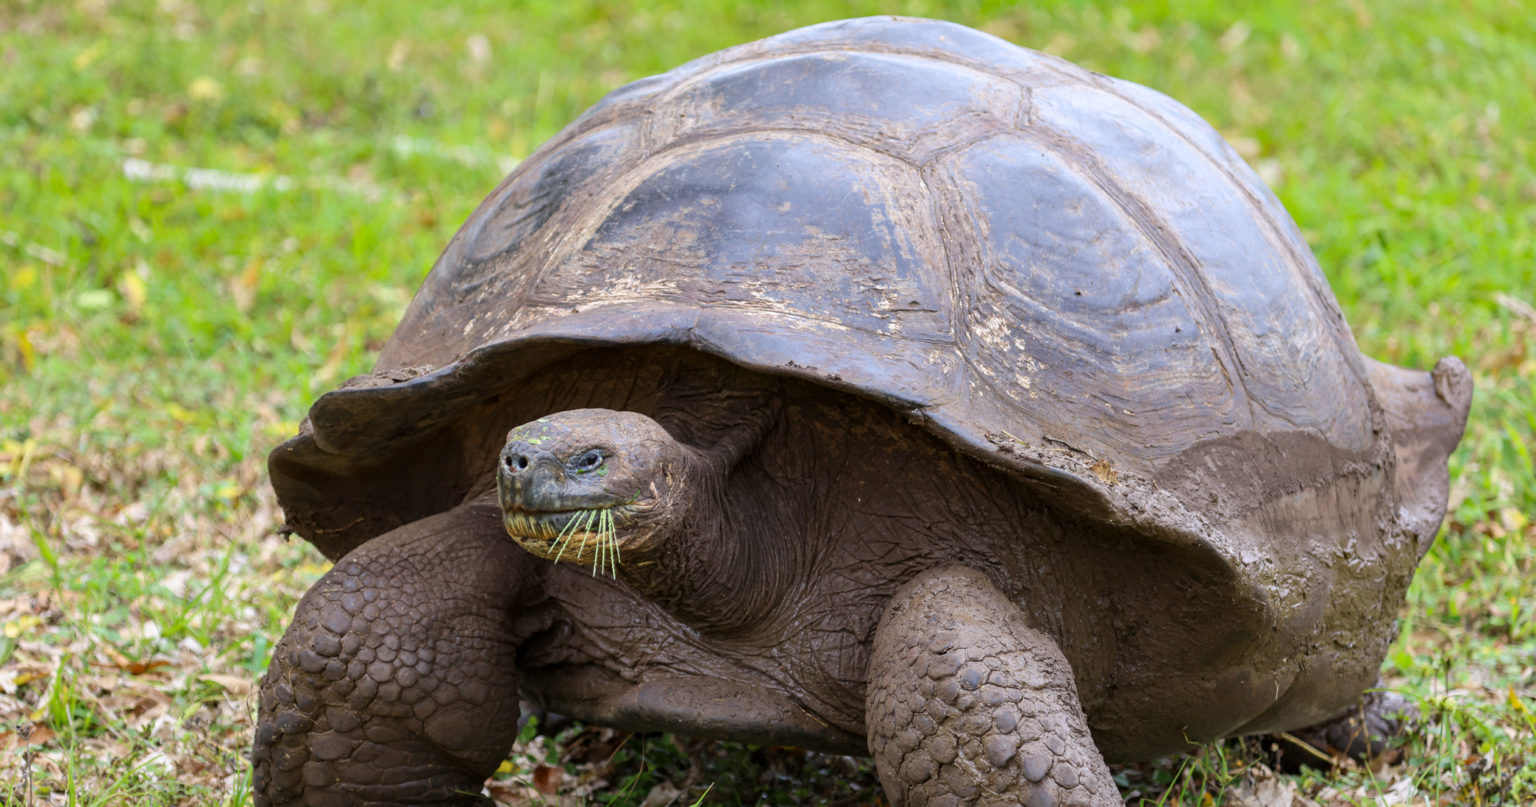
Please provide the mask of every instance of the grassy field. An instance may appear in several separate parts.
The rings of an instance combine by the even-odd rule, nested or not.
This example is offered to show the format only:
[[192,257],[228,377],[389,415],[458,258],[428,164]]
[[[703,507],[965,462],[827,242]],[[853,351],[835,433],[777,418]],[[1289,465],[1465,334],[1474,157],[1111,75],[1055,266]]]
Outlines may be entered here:
[[[1478,391],[1466,442],[1453,460],[1452,517],[1415,581],[1385,673],[1387,684],[1420,700],[1425,717],[1394,763],[1276,777],[1259,750],[1234,742],[1120,772],[1127,800],[1193,804],[1536,804],[1536,525],[1536,406],[1536,19],[1521,0],[1192,3],[957,2],[716,4],[698,0],[661,6],[578,0],[463,3],[412,13],[335,0],[0,1],[0,804],[249,804],[245,751],[251,738],[253,685],[298,596],[326,569],[317,551],[282,540],[262,458],[294,430],[313,398],[369,365],[440,248],[505,170],[612,87],[728,45],[834,17],[895,12],[952,19],[1170,93],[1213,122],[1276,188],[1312,243],[1367,355],[1424,368],[1445,353],[1465,357]],[[670,793],[718,804],[876,803],[865,763],[791,751],[630,737],[571,730],[557,740],[529,737],[493,790],[507,804],[580,801],[657,805]]]

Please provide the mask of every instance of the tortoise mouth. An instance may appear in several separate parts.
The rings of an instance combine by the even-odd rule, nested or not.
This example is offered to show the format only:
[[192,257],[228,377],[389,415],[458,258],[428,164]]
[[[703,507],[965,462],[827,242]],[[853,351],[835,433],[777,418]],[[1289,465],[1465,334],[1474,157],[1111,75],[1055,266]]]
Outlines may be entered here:
[[537,556],[558,563],[563,560],[592,566],[594,576],[601,570],[616,578],[621,558],[618,529],[630,525],[639,508],[632,505],[617,504],[612,506],[582,508],[554,511],[535,511],[514,507],[503,508],[503,524],[508,534],[524,549]]

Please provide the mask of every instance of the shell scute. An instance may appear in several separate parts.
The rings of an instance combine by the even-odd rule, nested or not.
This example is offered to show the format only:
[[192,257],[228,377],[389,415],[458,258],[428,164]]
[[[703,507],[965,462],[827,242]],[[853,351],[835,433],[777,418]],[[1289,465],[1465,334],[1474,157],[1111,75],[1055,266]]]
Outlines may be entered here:
[[1065,155],[1014,134],[982,143],[949,157],[941,166],[957,202],[977,224],[975,254],[954,256],[952,263],[973,267],[974,277],[963,284],[966,349],[975,370],[1018,407],[1026,407],[1037,430],[1103,455],[1127,456],[1144,473],[1147,463],[1205,436],[1215,436],[1239,423],[1235,394],[1212,359],[1205,322],[1189,304],[1198,290],[1188,289],[1133,220]]
[[[1233,177],[1222,153],[1200,147],[1202,139],[1114,93],[1083,86],[1068,92],[1060,87],[1044,89],[1033,96],[1037,111],[1072,147],[1079,163],[1098,177],[1107,195],[1125,207],[1134,223],[1153,241],[1197,301],[1209,311],[1206,331],[1218,358],[1255,410],[1253,425],[1262,429],[1314,429],[1342,448],[1365,451],[1371,442],[1363,369],[1349,333],[1327,314],[1338,309],[1325,287],[1317,289],[1310,251],[1295,249],[1264,204]],[[1337,410],[1317,405],[1321,396],[1339,400]],[[1347,412],[1353,417],[1336,420],[1335,411]]]
[[654,161],[612,208],[592,215],[592,236],[538,287],[539,299],[580,298],[586,303],[666,302],[812,320],[825,329],[894,334],[907,327],[929,335],[947,331],[947,287],[936,287],[922,235],[932,228],[917,220],[907,201],[916,172],[895,160],[873,161],[866,152],[831,139],[742,137],[716,141]]

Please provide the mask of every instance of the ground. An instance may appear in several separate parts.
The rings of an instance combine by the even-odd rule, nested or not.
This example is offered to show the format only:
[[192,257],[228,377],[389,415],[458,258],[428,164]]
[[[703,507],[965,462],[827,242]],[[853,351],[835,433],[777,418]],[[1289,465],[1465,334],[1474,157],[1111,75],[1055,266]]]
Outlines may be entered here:
[[[253,685],[297,598],[327,567],[316,551],[281,537],[262,457],[295,429],[312,399],[368,366],[436,254],[482,196],[518,160],[610,88],[722,47],[833,17],[893,11],[952,19],[1170,93],[1213,122],[1278,191],[1316,251],[1367,355],[1424,368],[1445,353],[1465,357],[1478,387],[1466,443],[1452,461],[1452,515],[1412,587],[1384,682],[1419,702],[1425,716],[1395,759],[1371,769],[1342,765],[1292,776],[1272,773],[1262,746],[1229,742],[1118,773],[1131,803],[1275,805],[1533,803],[1536,794],[1536,552],[1536,477],[1530,460],[1536,431],[1536,199],[1536,21],[1518,0],[1268,3],[1042,2],[764,3],[482,2],[406,12],[402,6],[335,2],[0,0],[0,802],[8,804],[247,804]],[[505,803],[879,803],[866,760],[571,728],[549,740],[529,730],[492,790]]]

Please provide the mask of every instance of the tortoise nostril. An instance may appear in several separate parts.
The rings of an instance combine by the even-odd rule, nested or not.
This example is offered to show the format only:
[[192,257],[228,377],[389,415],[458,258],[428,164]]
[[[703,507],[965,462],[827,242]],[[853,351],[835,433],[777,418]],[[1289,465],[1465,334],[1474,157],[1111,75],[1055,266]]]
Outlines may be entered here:
[[529,467],[530,462],[527,455],[522,454],[503,456],[503,465],[509,471],[515,472],[525,470]]

